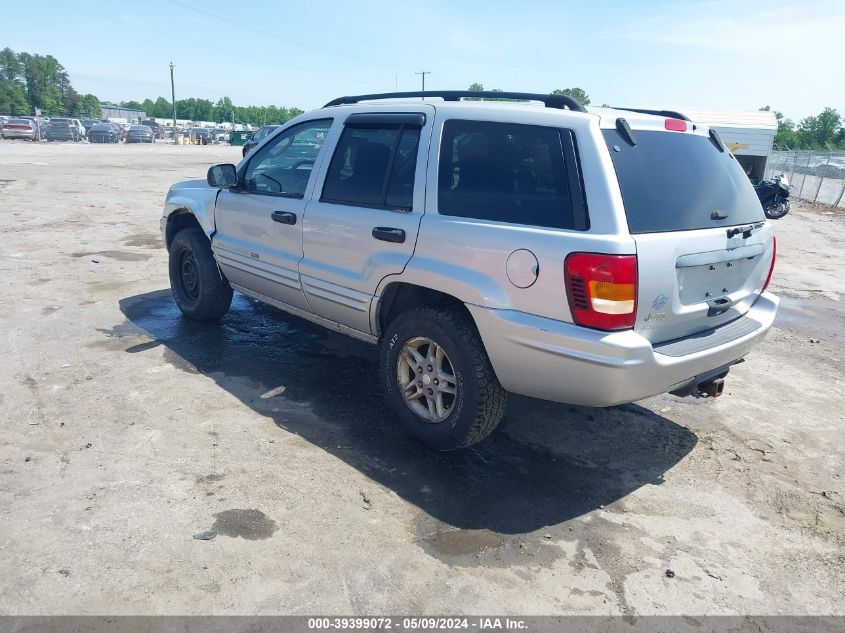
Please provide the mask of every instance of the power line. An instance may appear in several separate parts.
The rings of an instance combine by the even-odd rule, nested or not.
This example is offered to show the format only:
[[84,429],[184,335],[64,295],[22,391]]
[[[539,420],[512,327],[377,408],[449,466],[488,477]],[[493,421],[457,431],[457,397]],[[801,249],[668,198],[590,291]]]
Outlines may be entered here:
[[167,0],[171,3],[229,25],[235,25],[247,31],[264,35],[283,42],[356,61],[387,68],[395,68],[395,66],[359,56],[349,51],[327,48],[315,45],[305,40],[287,35],[280,35],[279,33],[258,27],[253,24],[243,22],[232,18],[231,15],[218,13],[205,6],[195,6],[179,0]]

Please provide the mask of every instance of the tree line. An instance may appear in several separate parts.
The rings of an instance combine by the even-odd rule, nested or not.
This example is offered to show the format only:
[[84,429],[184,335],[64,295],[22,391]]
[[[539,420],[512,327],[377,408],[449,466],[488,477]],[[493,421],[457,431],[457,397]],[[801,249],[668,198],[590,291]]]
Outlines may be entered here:
[[25,52],[17,53],[7,47],[0,51],[0,113],[24,115],[33,115],[37,107],[45,115],[91,116],[98,117],[101,112],[98,98],[92,94],[81,95],[73,87],[66,69],[51,55],[44,56]]
[[[824,150],[830,147],[836,149],[845,149],[845,129],[842,117],[835,108],[826,107],[817,115],[804,118],[797,125],[778,111],[773,111],[778,122],[778,130],[774,141],[779,149],[817,149]],[[769,105],[760,108],[761,111],[772,111]]]
[[[578,87],[573,88],[557,89],[553,90],[550,94],[557,95],[563,95],[572,97],[585,106],[591,103],[590,97],[588,95],[582,88]],[[473,92],[481,92],[485,90],[483,84],[479,82],[474,82],[469,86],[468,91]],[[503,90],[494,87],[491,92],[503,92]],[[499,101],[499,99],[487,99],[494,101]],[[511,101],[508,99],[501,99],[501,101]],[[474,100],[474,98],[469,98],[466,100]]]
[[[233,117],[236,123],[248,123],[252,125],[281,124],[305,112],[297,107],[257,106],[235,106],[229,97],[223,97],[215,102],[205,99],[189,98],[176,101],[176,118],[196,121],[231,122]],[[122,101],[119,105],[126,108],[144,110],[148,116],[158,118],[173,118],[173,103],[162,96],[154,100],[148,98],[143,101]]]
[[[25,52],[18,53],[7,47],[0,51],[0,114],[21,115],[34,115],[37,108],[45,116],[62,116],[99,118],[102,114],[99,98],[92,94],[82,95],[74,89],[67,71],[55,57]],[[197,121],[232,121],[233,114],[236,123],[248,123],[252,125],[281,124],[303,113],[302,109],[271,106],[235,106],[229,97],[224,97],[215,102],[205,99],[188,98],[176,101],[176,118]],[[132,101],[120,102],[120,106],[142,110],[150,117],[170,118],[174,115],[171,101],[159,96],[155,101],[147,99],[142,102]]]

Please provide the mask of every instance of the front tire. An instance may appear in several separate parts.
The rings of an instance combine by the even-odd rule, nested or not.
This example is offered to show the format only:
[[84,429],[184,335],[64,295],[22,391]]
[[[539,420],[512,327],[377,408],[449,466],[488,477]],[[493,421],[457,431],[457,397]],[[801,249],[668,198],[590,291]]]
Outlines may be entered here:
[[197,227],[180,230],[174,238],[169,249],[169,274],[173,295],[178,307],[186,317],[196,320],[213,320],[222,317],[228,310],[231,304],[233,292],[228,282],[222,275],[214,259],[209,240],[203,231]]
[[477,330],[469,317],[456,309],[439,306],[424,306],[400,313],[387,327],[381,349],[381,379],[387,403],[408,431],[428,446],[437,450],[455,450],[480,442],[491,434],[504,416],[506,393],[496,377]]

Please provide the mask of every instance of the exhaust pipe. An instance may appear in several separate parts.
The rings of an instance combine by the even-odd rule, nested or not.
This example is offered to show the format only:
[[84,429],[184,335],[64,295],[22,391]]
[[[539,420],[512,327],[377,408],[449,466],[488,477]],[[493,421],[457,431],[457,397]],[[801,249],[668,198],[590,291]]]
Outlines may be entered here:
[[701,396],[715,398],[722,395],[724,388],[724,378],[716,378],[697,384],[697,390]]

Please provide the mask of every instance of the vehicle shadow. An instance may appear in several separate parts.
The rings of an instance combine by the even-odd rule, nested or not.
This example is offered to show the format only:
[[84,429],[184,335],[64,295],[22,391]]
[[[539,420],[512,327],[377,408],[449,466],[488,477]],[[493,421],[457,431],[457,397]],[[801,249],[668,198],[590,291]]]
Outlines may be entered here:
[[[511,396],[503,427],[482,444],[462,451],[441,454],[429,450],[405,433],[382,402],[377,375],[377,349],[236,294],[231,310],[219,323],[203,324],[183,318],[167,289],[121,299],[120,307],[128,322],[114,329],[129,335],[143,331],[164,347],[166,359],[183,369],[201,373],[288,432],[294,433],[342,460],[438,520],[461,529],[486,529],[505,534],[520,534],[556,525],[618,500],[643,485],[661,483],[663,473],[687,455],[697,443],[692,432],[636,404],[597,410]],[[128,348],[129,353],[151,349],[155,342]]]

